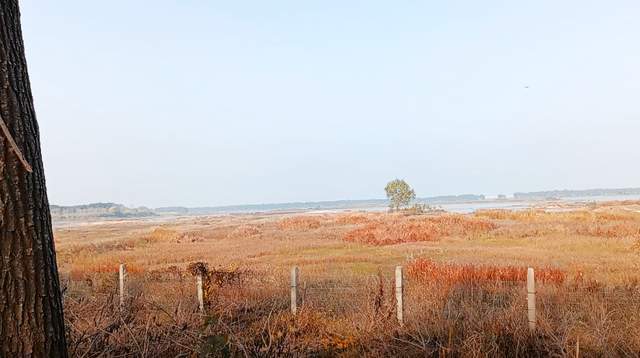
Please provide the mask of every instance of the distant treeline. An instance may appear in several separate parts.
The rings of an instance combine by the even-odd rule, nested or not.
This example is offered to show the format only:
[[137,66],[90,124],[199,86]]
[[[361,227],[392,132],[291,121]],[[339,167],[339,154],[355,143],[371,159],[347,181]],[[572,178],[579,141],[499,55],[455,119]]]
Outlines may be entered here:
[[94,218],[131,218],[157,216],[151,209],[145,207],[133,208],[129,208],[121,204],[111,203],[92,203],[94,204],[67,206],[50,205],[51,214],[54,219],[71,219]]
[[[294,211],[317,210],[337,210],[381,208],[388,206],[388,199],[368,199],[366,200],[347,200],[262,204],[241,205],[208,207],[164,207],[153,209],[144,207],[134,208],[128,208],[123,205],[114,203],[98,203],[85,205],[67,206],[50,205],[53,219],[114,218],[134,218],[151,217],[161,215],[209,215],[235,213],[281,212]],[[538,200],[542,199],[601,196],[640,195],[640,188],[629,188],[625,189],[600,189],[578,190],[563,190],[515,193],[513,198],[523,200]],[[454,195],[417,198],[416,203],[431,205],[438,205],[454,203],[473,202],[486,200],[485,195],[466,194],[462,195]]]
[[[347,200],[312,202],[281,203],[223,206],[213,207],[164,207],[153,209],[144,207],[134,208],[129,208],[121,204],[111,203],[98,203],[83,205],[65,206],[51,205],[51,213],[53,218],[57,220],[65,219],[110,218],[137,218],[174,215],[211,215],[233,213],[285,212],[292,211],[321,210],[339,210],[381,208],[388,206],[388,199],[369,199],[367,200]],[[432,205],[476,201],[485,199],[484,195],[465,194],[467,195],[429,197],[416,199],[417,203]]]
[[[190,215],[202,215],[222,213],[240,213],[263,212],[286,211],[317,210],[363,209],[372,208],[385,207],[389,204],[387,199],[368,199],[366,200],[348,200],[328,201],[263,204],[242,205],[211,207],[198,207],[194,208],[182,207],[166,207],[154,209],[156,213],[163,214]],[[439,204],[484,200],[486,196],[482,195],[467,194],[463,195],[442,196],[422,198],[417,198],[415,202],[434,205]]]
[[441,196],[426,198],[421,198],[417,199],[417,201],[429,204],[435,204],[463,202],[478,201],[484,200],[486,199],[484,195],[468,194],[464,194],[462,195],[457,195]]
[[562,198],[580,197],[601,196],[610,196],[633,195],[640,195],[640,188],[625,188],[621,189],[598,189],[576,190],[558,190],[550,191],[528,192],[524,193],[522,192],[513,194],[515,199],[539,199]]

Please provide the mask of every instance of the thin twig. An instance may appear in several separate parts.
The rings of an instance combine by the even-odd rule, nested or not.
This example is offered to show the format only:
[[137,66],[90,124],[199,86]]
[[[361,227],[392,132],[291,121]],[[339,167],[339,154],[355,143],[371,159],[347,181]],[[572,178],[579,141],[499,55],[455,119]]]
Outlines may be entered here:
[[27,172],[31,173],[32,169],[31,165],[27,162],[22,153],[18,147],[1,115],[0,116],[0,128],[9,143],[12,150],[16,155],[19,160],[22,164]]

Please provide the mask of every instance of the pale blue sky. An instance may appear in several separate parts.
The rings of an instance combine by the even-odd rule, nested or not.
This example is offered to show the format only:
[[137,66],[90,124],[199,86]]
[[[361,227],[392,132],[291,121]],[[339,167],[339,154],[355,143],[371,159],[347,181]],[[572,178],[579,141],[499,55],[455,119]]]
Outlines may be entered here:
[[34,97],[40,126],[50,201],[59,205],[106,201],[149,206],[180,205],[194,206],[319,200],[381,198],[385,182],[396,177],[406,178],[420,196],[465,193],[493,194],[545,189],[640,186],[640,40],[640,1],[614,1],[151,1],[21,0],[22,23]]

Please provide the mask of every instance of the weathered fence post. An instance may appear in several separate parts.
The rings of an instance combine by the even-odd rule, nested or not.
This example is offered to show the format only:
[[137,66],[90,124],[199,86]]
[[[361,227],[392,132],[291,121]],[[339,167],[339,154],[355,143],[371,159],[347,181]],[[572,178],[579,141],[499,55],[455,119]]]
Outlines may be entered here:
[[125,303],[125,284],[126,268],[125,264],[120,264],[119,269],[119,300],[120,308],[123,308]]
[[402,266],[397,266],[395,272],[395,287],[396,303],[397,319],[400,325],[404,325],[404,315],[403,292],[403,273]]
[[536,329],[536,290],[534,268],[528,268],[527,275],[527,290],[528,296],[527,294],[528,308],[528,319],[529,327],[532,331]]
[[298,274],[299,272],[298,267],[293,267],[291,271],[291,286],[290,290],[291,298],[291,313],[294,315],[298,314],[297,313],[297,294],[298,278]]
[[199,308],[200,313],[203,314],[204,312],[204,304],[203,283],[203,277],[202,273],[198,273],[196,277],[196,282],[197,296]]

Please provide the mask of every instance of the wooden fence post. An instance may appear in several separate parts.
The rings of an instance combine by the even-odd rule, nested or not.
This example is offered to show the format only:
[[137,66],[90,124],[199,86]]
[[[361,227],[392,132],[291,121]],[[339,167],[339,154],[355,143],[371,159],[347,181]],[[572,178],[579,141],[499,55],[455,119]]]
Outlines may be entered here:
[[395,272],[395,290],[396,300],[397,308],[396,306],[397,315],[397,319],[400,325],[404,325],[404,315],[403,292],[403,273],[402,266],[397,266]]
[[298,274],[299,272],[298,267],[293,267],[291,271],[291,285],[290,289],[291,299],[291,313],[294,315],[298,314],[297,313],[297,294],[298,278]]
[[204,304],[203,283],[203,278],[202,273],[198,273],[197,277],[196,278],[196,282],[197,296],[199,308],[200,313],[203,314],[204,312]]
[[120,264],[119,269],[119,300],[120,308],[123,308],[125,303],[125,284],[126,268],[125,264]]
[[534,269],[530,267],[527,272],[527,290],[528,296],[527,294],[528,308],[528,319],[529,327],[532,331],[536,329],[536,293],[535,276]]

